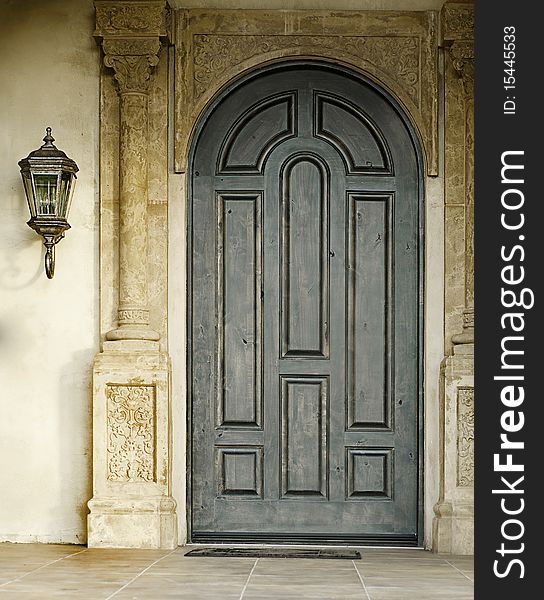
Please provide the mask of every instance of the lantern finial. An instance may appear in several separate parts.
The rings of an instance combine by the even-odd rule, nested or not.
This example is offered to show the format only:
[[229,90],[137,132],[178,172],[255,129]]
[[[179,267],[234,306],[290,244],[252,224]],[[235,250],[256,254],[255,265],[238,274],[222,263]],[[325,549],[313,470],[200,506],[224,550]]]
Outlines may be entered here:
[[51,127],[47,127],[46,130],[46,136],[42,139],[45,143],[42,147],[42,148],[47,147],[53,147],[54,138],[51,135]]

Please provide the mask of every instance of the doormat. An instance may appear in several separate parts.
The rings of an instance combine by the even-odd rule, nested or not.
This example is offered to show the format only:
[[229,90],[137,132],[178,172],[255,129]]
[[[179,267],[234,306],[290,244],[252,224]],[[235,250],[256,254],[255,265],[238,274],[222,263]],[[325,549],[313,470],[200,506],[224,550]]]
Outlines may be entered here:
[[361,555],[359,551],[347,549],[307,549],[285,548],[226,548],[203,548],[193,549],[184,555],[188,557],[222,557],[267,558],[293,558],[316,559],[338,559],[361,560]]

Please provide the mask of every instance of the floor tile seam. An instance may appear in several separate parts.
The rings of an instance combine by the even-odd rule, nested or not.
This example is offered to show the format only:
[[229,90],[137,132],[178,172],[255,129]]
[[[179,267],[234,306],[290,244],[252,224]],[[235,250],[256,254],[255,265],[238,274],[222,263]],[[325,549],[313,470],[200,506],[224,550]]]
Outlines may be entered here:
[[352,563],[357,573],[359,579],[366,595],[367,599],[367,600],[371,600],[371,598],[362,576],[354,560],[353,559]]
[[474,583],[474,580],[461,570],[453,564],[447,560],[445,562],[457,571],[467,579],[473,583]]
[[129,581],[107,597],[105,600],[109,600],[125,589],[145,573],[154,566],[161,561],[174,553],[177,549],[176,547],[175,549],[161,557],[160,557],[150,564],[136,575]]
[[54,560],[42,565],[23,574],[13,579],[6,582],[0,584],[0,589],[6,586],[19,581],[31,574],[35,573],[51,565],[66,559],[88,551],[88,547],[84,549],[79,551],[65,556],[60,557]]
[[243,600],[243,597],[246,591],[250,581],[252,575],[259,561],[259,558],[257,558],[249,574],[245,584],[242,590],[239,600]]

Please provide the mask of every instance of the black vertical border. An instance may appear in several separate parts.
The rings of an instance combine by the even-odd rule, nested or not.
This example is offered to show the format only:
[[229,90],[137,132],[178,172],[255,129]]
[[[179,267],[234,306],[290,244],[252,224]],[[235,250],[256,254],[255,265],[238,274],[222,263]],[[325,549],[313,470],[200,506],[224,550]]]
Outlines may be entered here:
[[[528,599],[541,596],[537,578],[544,568],[536,562],[540,553],[542,522],[538,485],[542,481],[541,450],[543,441],[541,407],[544,400],[539,378],[544,371],[542,338],[544,333],[541,297],[538,287],[544,275],[544,259],[541,209],[544,205],[544,198],[538,187],[544,172],[544,131],[537,106],[542,106],[541,32],[535,4],[527,2],[475,0],[475,260],[476,264],[475,303],[476,326],[475,331],[476,405],[475,441],[476,455],[476,511],[475,516],[476,600]],[[501,370],[501,340],[508,335],[524,336],[516,345],[525,354],[516,356],[516,362],[524,366],[516,374],[523,374],[526,380],[514,383],[524,387],[525,399],[517,410],[524,412],[525,423],[520,432],[508,434],[510,439],[525,442],[522,450],[502,451],[501,463],[506,460],[505,455],[511,452],[513,463],[524,465],[523,472],[501,473],[494,471],[494,454],[500,453],[501,416],[509,409],[501,401],[501,389],[509,382],[493,380],[495,376],[514,372]],[[501,205],[501,194],[510,187],[522,190],[525,203],[516,215],[524,214],[524,228],[509,232],[501,224],[501,212],[513,218],[516,211],[504,211]],[[515,90],[504,90],[504,43],[505,27],[515,27]],[[525,155],[509,162],[523,163],[523,185],[501,184],[501,154],[507,151],[523,151]],[[521,293],[522,288],[531,288],[535,295],[534,308],[505,308],[501,301],[501,287]],[[520,519],[526,531],[519,540],[505,540],[500,529],[508,519]],[[525,329],[514,334],[509,327],[502,329],[500,316],[509,312],[524,313]],[[501,270],[508,265],[514,265],[517,277],[521,265],[525,270],[524,282],[516,286],[505,286],[501,279]],[[523,494],[495,494],[493,490],[508,489],[501,480],[502,475],[512,483],[521,477],[525,479],[515,488]],[[517,243],[523,246],[525,255],[522,263],[520,249],[510,263],[501,259],[501,247],[505,248],[506,256]],[[505,114],[503,104],[508,96],[515,97],[516,114]],[[501,507],[503,497],[507,509],[516,510],[524,499],[524,510],[518,515],[506,515]],[[519,526],[510,523],[504,531],[514,537],[522,530]],[[511,553],[499,554],[502,542]],[[508,564],[517,558],[523,563],[524,577],[520,563]],[[505,575],[499,578],[493,570]]]

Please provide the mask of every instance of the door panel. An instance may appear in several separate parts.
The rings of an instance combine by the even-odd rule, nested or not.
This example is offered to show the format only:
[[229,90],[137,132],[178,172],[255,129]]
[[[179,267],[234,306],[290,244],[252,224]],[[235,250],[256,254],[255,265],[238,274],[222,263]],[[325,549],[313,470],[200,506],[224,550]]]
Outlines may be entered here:
[[272,70],[246,82],[225,96],[205,122],[196,144],[191,175],[190,371],[192,460],[191,487],[192,540],[296,540],[323,541],[349,540],[415,543],[418,535],[419,393],[419,176],[417,156],[409,131],[394,107],[369,84],[325,67],[302,65]]
[[[346,399],[347,429],[353,431],[371,428],[390,429],[391,413],[389,388],[390,382],[388,359],[390,352],[390,331],[389,315],[391,292],[389,279],[391,252],[391,213],[394,200],[393,195],[358,194],[348,192],[347,247],[347,313],[346,317],[348,357],[346,379],[347,384]],[[368,348],[382,349],[382,352],[369,353]]]
[[282,187],[281,210],[281,249],[280,258],[282,270],[281,291],[281,303],[282,323],[280,337],[282,348],[281,357],[328,357],[328,337],[327,333],[329,288],[328,265],[329,251],[328,247],[329,233],[328,211],[329,197],[328,174],[324,165],[311,154],[295,154],[280,171],[280,183]]
[[[217,386],[218,398],[218,414],[217,427],[235,426],[261,428],[261,388],[260,355],[261,323],[260,313],[261,265],[261,194],[230,194],[217,194],[216,200],[218,229],[217,236],[218,283],[217,293],[219,354],[218,359],[218,380],[224,384]],[[245,277],[240,281],[237,276],[241,272]]]

